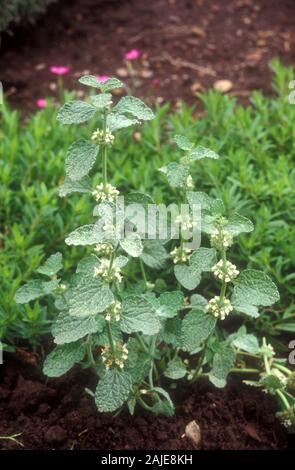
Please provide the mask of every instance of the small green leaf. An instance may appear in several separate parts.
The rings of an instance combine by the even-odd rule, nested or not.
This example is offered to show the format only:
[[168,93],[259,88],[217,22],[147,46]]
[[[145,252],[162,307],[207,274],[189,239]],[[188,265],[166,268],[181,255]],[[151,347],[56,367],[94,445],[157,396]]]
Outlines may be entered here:
[[183,307],[184,301],[184,296],[182,292],[178,290],[179,291],[167,292],[160,295],[159,300],[159,307],[157,310],[157,314],[162,318],[171,318],[177,315],[178,311]]
[[182,320],[178,317],[173,317],[175,318],[168,319],[164,322],[163,327],[161,331],[161,337],[163,341],[167,344],[171,344],[173,347],[177,348],[181,348],[182,344]]
[[83,139],[79,139],[72,144],[69,148],[67,153],[66,164],[66,173],[69,178],[74,181],[80,180],[89,173],[95,163],[98,152],[98,146],[89,141]]
[[196,273],[208,272],[211,271],[212,266],[216,263],[216,253],[215,249],[211,248],[207,248],[201,247],[194,251],[190,257],[189,264],[193,269]]
[[190,304],[195,308],[200,309],[205,311],[206,308],[208,304],[207,300],[202,296],[198,294],[193,294],[190,299]]
[[175,135],[174,138],[174,140],[178,147],[183,150],[187,151],[191,150],[194,146],[195,145],[190,142],[189,141],[186,136],[180,135]]
[[206,148],[202,146],[197,146],[191,150],[189,156],[189,158],[191,162],[205,158],[218,159],[219,159],[219,155],[217,153],[210,149]]
[[157,240],[144,240],[143,250],[140,257],[144,263],[149,267],[153,269],[161,269],[165,264],[168,258],[168,255],[166,250],[161,242]]
[[160,323],[157,317],[155,310],[151,304],[145,296],[135,295],[134,296],[130,296],[123,300],[122,304],[121,323],[121,330],[126,333],[141,332],[147,335],[153,335],[159,332],[160,328]]
[[174,266],[174,273],[177,280],[184,288],[188,290],[192,290],[196,288],[199,284],[201,280],[201,276],[199,272],[197,272],[191,267],[186,265],[178,264]]
[[80,77],[78,81],[82,84],[88,86],[96,88],[101,89],[102,83],[102,82],[97,79],[96,76],[92,75],[87,75]]
[[57,344],[71,343],[80,339],[91,333],[94,333],[103,331],[104,324],[104,320],[103,316],[95,317],[96,316],[82,317],[74,317],[70,315],[66,312],[61,312],[52,327],[52,334],[54,337],[54,342]]
[[101,83],[100,87],[102,92],[104,93],[108,91],[110,91],[117,88],[121,88],[125,85],[118,79],[112,77],[102,82],[99,83]]
[[78,181],[73,181],[69,178],[66,177],[63,184],[59,187],[59,195],[60,197],[64,197],[68,194],[73,193],[91,193],[92,191],[91,182],[90,178],[87,176]]
[[108,285],[103,284],[100,279],[89,276],[84,277],[79,281],[78,285],[70,289],[69,296],[69,314],[78,317],[86,317],[91,315],[95,315],[100,312],[103,312],[113,302],[114,298],[112,293]]
[[114,108],[114,112],[121,114],[130,114],[131,116],[143,121],[150,120],[154,118],[154,114],[152,111],[144,102],[137,98],[132,96],[123,96]]
[[276,391],[275,390],[284,388],[284,385],[276,375],[270,374],[268,375],[267,375],[260,380],[259,383],[272,393]]
[[50,277],[54,275],[63,268],[62,261],[62,255],[59,251],[49,257],[42,266],[37,269],[37,273],[43,274]]
[[160,171],[165,174],[170,185],[175,188],[183,188],[186,182],[186,180],[189,174],[189,168],[181,164],[175,162],[171,162],[166,166],[159,169],[159,171]]
[[131,119],[123,115],[113,114],[115,113],[109,113],[107,117],[107,127],[111,130],[109,131],[114,132],[123,128],[126,128],[134,125],[139,123],[140,122],[136,119]]
[[85,354],[85,347],[83,343],[77,342],[56,346],[53,350],[47,357],[44,363],[43,369],[43,373],[49,377],[58,377],[64,374],[72,368],[74,364],[80,362],[83,358]]
[[237,279],[232,295],[231,302],[235,309],[240,312],[253,316],[257,311],[256,307],[263,306],[269,306],[279,300],[279,294],[276,286],[269,277],[264,272],[248,269],[250,270],[244,270]]
[[98,109],[102,109],[107,108],[111,105],[112,101],[112,95],[109,93],[103,93],[93,96],[90,97],[92,104]]
[[82,245],[82,246],[87,245],[91,245],[99,243],[103,240],[103,234],[97,230],[97,226],[94,224],[90,224],[79,227],[72,232],[66,237],[65,241],[67,245],[73,245],[77,246]]
[[212,368],[209,374],[209,379],[215,386],[219,388],[223,388],[226,384],[226,378],[230,371],[233,367],[235,363],[235,354],[232,349],[226,348],[222,348],[224,349],[214,355]]
[[197,310],[193,310],[184,317],[182,324],[182,330],[181,335],[182,349],[191,353],[195,351],[207,337],[208,337],[215,327],[216,321],[213,316],[209,315],[203,311]]
[[186,367],[182,360],[180,358],[176,358],[168,363],[168,365],[164,373],[165,376],[171,379],[176,380],[183,378],[186,374],[187,372]]
[[258,340],[254,335],[250,334],[244,334],[244,335],[237,337],[232,343],[235,347],[239,349],[247,352],[253,354],[257,354],[259,351],[259,345]]
[[130,375],[125,371],[119,371],[116,369],[110,369],[112,370],[107,370],[105,374],[98,384],[95,393],[95,402],[97,407],[100,412],[112,412],[116,410],[121,407],[128,398],[130,392],[132,387],[132,381]]
[[142,252],[143,248],[143,245],[140,237],[138,234],[134,233],[132,237],[133,238],[129,238],[121,239],[120,241],[120,245],[123,250],[128,254],[133,257],[139,257]]
[[228,219],[228,223],[224,226],[225,230],[232,234],[233,236],[237,236],[241,233],[248,233],[254,230],[254,226],[252,222],[248,219],[242,216],[237,213],[233,213]]
[[20,287],[16,292],[14,298],[15,302],[20,304],[24,304],[50,294],[58,287],[59,281],[55,280],[46,282],[38,280],[32,280]]
[[71,101],[64,104],[60,110],[58,111],[57,118],[58,121],[64,124],[76,124],[85,122],[91,119],[94,115],[96,111],[96,108],[90,104],[83,101]]

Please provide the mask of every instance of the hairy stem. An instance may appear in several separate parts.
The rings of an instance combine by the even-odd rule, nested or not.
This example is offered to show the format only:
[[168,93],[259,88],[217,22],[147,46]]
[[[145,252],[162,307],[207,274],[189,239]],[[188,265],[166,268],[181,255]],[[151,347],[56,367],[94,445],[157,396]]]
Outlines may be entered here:
[[86,349],[87,355],[89,362],[94,369],[96,366],[96,364],[93,356],[92,349],[92,335],[90,334],[88,334],[86,342]]
[[[102,147],[102,163],[103,183],[103,187],[106,192],[107,184],[107,147],[105,143],[104,143]],[[105,109],[103,116],[103,127],[104,139],[106,135],[107,121],[107,112]]]
[[145,268],[143,262],[141,258],[138,258],[139,260],[140,267],[143,278],[145,285],[146,288],[147,286],[148,281],[147,278]]

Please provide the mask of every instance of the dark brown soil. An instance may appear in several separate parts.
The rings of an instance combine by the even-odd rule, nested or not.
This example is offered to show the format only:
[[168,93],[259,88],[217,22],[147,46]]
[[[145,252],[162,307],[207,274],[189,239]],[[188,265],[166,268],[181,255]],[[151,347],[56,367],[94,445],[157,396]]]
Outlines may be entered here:
[[82,371],[78,368],[58,380],[45,380],[35,366],[20,363],[10,359],[0,370],[1,377],[0,394],[0,437],[22,432],[19,438],[25,447],[20,447],[12,441],[0,440],[0,449],[72,449],[121,450],[134,449],[154,450],[163,449],[168,450],[193,449],[189,441],[183,436],[186,424],[195,418],[201,429],[201,449],[284,449],[291,445],[287,434],[274,417],[276,406],[275,399],[259,391],[235,384],[228,386],[226,390],[217,390],[204,383],[185,390],[182,405],[178,406],[176,416],[172,418],[156,417],[140,411],[133,417],[123,413],[115,418],[109,415],[98,414],[93,405],[91,398],[84,394],[84,386],[94,386],[93,377],[88,371]]
[[[271,74],[268,67],[270,59],[278,55],[285,64],[295,64],[295,1],[290,0],[199,0],[61,0],[56,4],[51,6],[47,14],[39,20],[35,27],[30,27],[23,31],[17,30],[15,37],[3,36],[0,64],[0,78],[12,103],[18,107],[35,110],[37,98],[56,94],[56,81],[49,71],[50,65],[66,65],[71,67],[71,72],[65,79],[66,87],[71,88],[76,86],[76,78],[86,72],[102,75],[116,76],[126,68],[123,58],[126,51],[136,47],[142,51],[142,58],[135,66],[139,74],[140,82],[135,93],[146,97],[152,95],[160,102],[164,99],[182,98],[193,103],[196,92],[212,86],[218,80],[224,79],[232,81],[231,93],[245,98],[254,89],[262,89],[268,94],[271,89]],[[130,76],[122,79],[132,86]]]

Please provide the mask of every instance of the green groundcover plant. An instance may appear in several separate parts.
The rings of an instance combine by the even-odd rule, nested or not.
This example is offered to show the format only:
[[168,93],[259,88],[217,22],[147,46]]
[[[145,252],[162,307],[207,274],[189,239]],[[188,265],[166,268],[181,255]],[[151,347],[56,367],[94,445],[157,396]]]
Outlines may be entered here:
[[[68,149],[66,160],[66,178],[58,190],[61,197],[76,193],[90,196],[93,201],[93,220],[68,234],[65,241],[68,246],[86,248],[86,255],[79,261],[74,274],[63,282],[59,274],[64,265],[61,252],[54,253],[38,269],[39,278],[30,281],[18,289],[15,295],[16,302],[22,304],[50,295],[54,296],[54,304],[59,313],[52,327],[55,346],[44,362],[44,373],[50,377],[60,377],[78,363],[93,368],[99,378],[96,389],[86,391],[93,396],[99,412],[114,412],[127,405],[132,415],[137,405],[158,414],[173,415],[174,406],[164,383],[186,379],[191,383],[204,376],[217,387],[224,387],[229,373],[254,373],[260,379],[248,382],[278,396],[280,400],[280,415],[285,426],[292,431],[295,425],[294,406],[294,375],[281,360],[275,358],[273,348],[263,339],[261,346],[256,336],[249,334],[243,323],[243,318],[258,319],[260,307],[270,306],[279,300],[279,294],[276,286],[266,273],[253,269],[240,270],[229,259],[230,249],[239,235],[253,231],[254,227],[250,220],[235,212],[228,213],[222,201],[195,190],[191,171],[203,158],[216,160],[220,157],[214,151],[191,142],[184,135],[175,135],[175,145],[182,151],[182,158],[159,169],[173,190],[178,206],[185,203],[191,209],[186,214],[170,219],[173,227],[181,228],[179,240],[174,238],[172,232],[165,238],[148,239],[132,222],[132,215],[123,215],[124,223],[131,227],[132,236],[125,238],[118,235],[114,222],[120,191],[108,181],[108,168],[110,148],[116,144],[115,132],[154,118],[153,111],[137,98],[130,96],[122,97],[114,106],[111,91],[124,85],[114,77],[102,82],[89,75],[80,78],[80,83],[101,92],[90,96],[90,101],[69,101],[58,111],[57,120],[66,125],[85,123],[94,117],[99,126],[89,138],[77,139]],[[193,211],[196,206],[201,209],[202,246],[195,249],[188,247],[184,235],[194,227]],[[132,191],[124,195],[127,208],[139,204],[146,216],[153,199],[145,193]],[[202,295],[202,282],[209,283],[212,275],[217,291],[209,300]],[[231,316],[235,316],[241,327],[228,333],[223,326]],[[95,174],[100,164],[101,181],[93,187],[90,174]],[[168,287],[163,279],[169,271],[174,279]],[[254,360],[256,367],[247,367],[245,359]],[[143,276],[138,279],[137,266]]]

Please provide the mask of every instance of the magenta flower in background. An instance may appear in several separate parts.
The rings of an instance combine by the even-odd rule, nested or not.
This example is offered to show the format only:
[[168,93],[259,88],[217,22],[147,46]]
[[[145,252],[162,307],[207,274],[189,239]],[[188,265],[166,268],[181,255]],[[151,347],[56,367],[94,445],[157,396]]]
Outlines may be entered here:
[[50,72],[56,75],[64,75],[68,73],[69,73],[69,67],[63,66],[53,66],[51,67],[50,68]]
[[140,50],[136,49],[131,49],[130,51],[126,52],[124,56],[125,60],[130,61],[131,61],[135,60],[139,58],[141,54]]
[[37,107],[39,107],[41,109],[45,108],[47,104],[46,100],[44,98],[41,98],[37,99],[36,103]]
[[109,77],[105,75],[100,75],[102,76],[97,76],[96,78],[99,82],[103,82],[102,83],[108,80],[109,78]]

